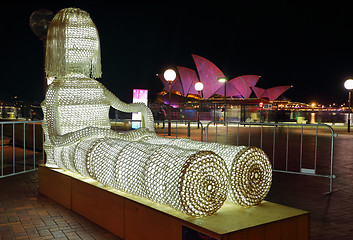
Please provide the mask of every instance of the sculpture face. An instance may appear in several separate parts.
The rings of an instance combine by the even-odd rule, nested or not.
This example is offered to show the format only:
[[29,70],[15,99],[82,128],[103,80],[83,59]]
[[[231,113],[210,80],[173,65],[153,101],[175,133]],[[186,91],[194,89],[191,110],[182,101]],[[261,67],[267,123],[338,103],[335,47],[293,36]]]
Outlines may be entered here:
[[85,63],[89,62],[98,50],[98,39],[97,30],[90,26],[68,26],[66,29],[66,38],[65,47],[66,51],[65,56],[67,63]]
[[55,77],[63,77],[67,76],[78,75],[90,78],[91,77],[96,78],[101,76],[100,49],[99,38],[97,29],[95,25],[87,12],[77,8],[66,8],[57,13],[50,24],[47,37],[46,62],[46,72],[48,76]]

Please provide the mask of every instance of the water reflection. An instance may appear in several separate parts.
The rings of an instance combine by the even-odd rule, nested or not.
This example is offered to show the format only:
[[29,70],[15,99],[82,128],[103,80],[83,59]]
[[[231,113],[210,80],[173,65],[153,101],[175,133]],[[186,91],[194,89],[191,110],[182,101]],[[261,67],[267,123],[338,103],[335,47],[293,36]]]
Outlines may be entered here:
[[313,112],[311,113],[310,124],[312,124],[316,123],[315,119],[315,115],[317,115]]

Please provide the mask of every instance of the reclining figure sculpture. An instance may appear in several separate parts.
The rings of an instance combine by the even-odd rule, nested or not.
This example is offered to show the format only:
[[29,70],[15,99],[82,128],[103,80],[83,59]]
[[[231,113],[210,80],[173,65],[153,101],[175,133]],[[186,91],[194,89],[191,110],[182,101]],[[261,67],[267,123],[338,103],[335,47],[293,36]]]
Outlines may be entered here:
[[[98,32],[88,13],[78,8],[67,8],[57,12],[48,29],[45,67],[47,76],[55,77],[54,81],[50,84],[42,105],[44,119],[42,124],[45,137],[44,149],[47,155],[47,166],[65,169],[95,179],[103,184],[170,206],[189,215],[197,217],[211,215],[221,207],[226,199],[243,206],[250,206],[258,204],[264,199],[271,185],[272,171],[266,154],[260,149],[253,147],[242,147],[230,146],[214,143],[205,143],[184,139],[166,139],[158,137],[155,132],[152,113],[148,107],[143,104],[125,104],[99,82],[93,79],[101,77],[100,48]],[[123,133],[118,133],[112,130],[109,115],[110,106],[122,112],[142,112],[142,125],[140,129]]]

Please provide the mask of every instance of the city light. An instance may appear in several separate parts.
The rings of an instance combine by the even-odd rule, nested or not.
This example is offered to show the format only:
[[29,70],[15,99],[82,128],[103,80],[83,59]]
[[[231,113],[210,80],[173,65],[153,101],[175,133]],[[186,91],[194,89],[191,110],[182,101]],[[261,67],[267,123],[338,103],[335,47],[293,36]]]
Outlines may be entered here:
[[50,85],[55,79],[55,77],[49,77],[51,76],[47,77],[47,85]]
[[203,86],[204,87],[202,82],[198,82],[194,84],[196,85],[194,86],[196,91],[200,92],[201,91],[203,90]]
[[344,86],[347,90],[352,90],[353,88],[353,79],[349,79],[345,81]]
[[224,77],[221,77],[217,79],[218,81],[219,82],[224,83],[228,80]]
[[176,72],[172,69],[167,69],[164,73],[164,77],[166,81],[171,82],[173,82],[175,80],[176,76]]

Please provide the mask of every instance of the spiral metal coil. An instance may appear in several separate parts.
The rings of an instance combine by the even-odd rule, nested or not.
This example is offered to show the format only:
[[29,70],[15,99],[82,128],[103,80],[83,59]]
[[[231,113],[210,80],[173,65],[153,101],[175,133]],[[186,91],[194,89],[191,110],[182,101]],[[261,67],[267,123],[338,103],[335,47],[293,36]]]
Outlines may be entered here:
[[247,147],[239,152],[235,158],[233,164],[232,168],[230,170],[230,189],[229,194],[231,201],[240,205],[248,207],[256,205],[260,203],[264,199],[268,192],[270,188],[272,180],[272,170],[271,165],[266,154],[260,149],[255,147]]
[[169,139],[158,137],[151,137],[144,140],[152,144],[178,147],[186,149],[197,149],[203,151],[212,151],[224,159],[228,171],[229,183],[229,190],[227,200],[241,206],[248,207],[256,205],[262,202],[270,189],[272,181],[272,168],[267,156],[261,149],[255,147],[235,146],[226,145],[218,143],[208,143],[195,141],[188,139],[178,138],[180,139]]
[[76,154],[74,157],[75,164],[82,174],[97,180],[105,185],[114,187],[125,192],[144,197],[156,202],[170,206],[175,209],[195,217],[207,216],[216,212],[223,204],[227,197],[228,191],[228,175],[226,166],[224,160],[216,154],[210,151],[189,150],[172,146],[150,144],[142,141],[122,141],[118,139],[104,138],[93,140],[94,139],[83,140],[76,148]]
[[190,157],[184,166],[181,181],[179,186],[183,212],[193,216],[205,216],[214,214],[223,204],[227,197],[228,180],[226,167],[224,161],[217,155],[209,151],[202,151]]

